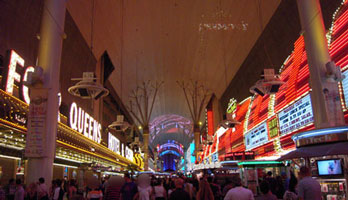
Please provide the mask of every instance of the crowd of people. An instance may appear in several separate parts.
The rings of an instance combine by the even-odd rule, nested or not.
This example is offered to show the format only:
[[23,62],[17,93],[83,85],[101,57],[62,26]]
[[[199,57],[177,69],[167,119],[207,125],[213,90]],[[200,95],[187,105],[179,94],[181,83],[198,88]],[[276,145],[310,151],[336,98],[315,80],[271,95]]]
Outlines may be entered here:
[[278,176],[274,178],[270,171],[260,180],[259,187],[259,196],[255,197],[252,191],[243,186],[242,182],[238,175],[226,179],[224,184],[218,184],[216,180],[210,176],[204,176],[200,178],[189,178],[184,176],[180,176],[173,178],[158,178],[144,174],[139,175],[135,181],[129,174],[125,174],[124,177],[118,176],[107,177],[102,181],[93,176],[87,179],[84,188],[79,190],[75,180],[53,180],[49,188],[46,184],[44,178],[40,178],[36,183],[32,183],[24,187],[20,179],[16,180],[11,179],[5,187],[0,187],[0,200],[86,200],[153,200],[254,200],[274,200],[278,199],[291,200],[313,200],[321,199],[321,189],[319,183],[310,176],[310,171],[307,167],[302,167],[299,172],[300,182],[292,172],[290,178]]

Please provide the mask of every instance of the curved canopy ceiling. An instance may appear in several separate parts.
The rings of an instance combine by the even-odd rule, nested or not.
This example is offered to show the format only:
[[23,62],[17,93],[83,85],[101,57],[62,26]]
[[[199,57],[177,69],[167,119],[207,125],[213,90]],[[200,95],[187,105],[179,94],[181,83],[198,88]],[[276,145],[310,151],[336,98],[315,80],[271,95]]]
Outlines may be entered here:
[[[109,79],[124,104],[129,103],[129,96],[136,86],[147,80],[164,81],[163,85],[158,92],[153,111],[152,119],[165,114],[175,114],[189,118],[189,112],[182,89],[178,85],[176,81],[198,80],[219,99],[249,53],[281,1],[277,0],[163,0],[148,0],[144,1],[132,0],[95,1],[91,0],[68,0],[67,5],[68,11],[72,16],[86,41],[90,46],[91,36],[91,24],[93,24],[93,53],[98,60],[106,50],[115,68]],[[95,2],[94,23],[91,23],[92,2]]]
[[174,140],[180,143],[185,147],[183,148],[188,147],[188,146],[192,139],[193,135],[193,126],[191,120],[188,119],[184,117],[177,115],[172,114],[168,115],[163,115],[155,118],[150,124],[150,143],[152,147],[154,147],[158,144],[163,144],[168,142],[168,140]]

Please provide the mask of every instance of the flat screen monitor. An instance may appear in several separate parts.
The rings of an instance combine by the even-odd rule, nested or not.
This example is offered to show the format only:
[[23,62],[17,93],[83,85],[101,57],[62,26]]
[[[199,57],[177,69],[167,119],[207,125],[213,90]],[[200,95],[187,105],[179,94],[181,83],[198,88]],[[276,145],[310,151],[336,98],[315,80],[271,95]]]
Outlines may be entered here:
[[343,175],[342,164],[342,163],[341,159],[332,159],[328,160],[319,160],[317,161],[318,171],[318,175],[321,176],[326,176],[339,175]]

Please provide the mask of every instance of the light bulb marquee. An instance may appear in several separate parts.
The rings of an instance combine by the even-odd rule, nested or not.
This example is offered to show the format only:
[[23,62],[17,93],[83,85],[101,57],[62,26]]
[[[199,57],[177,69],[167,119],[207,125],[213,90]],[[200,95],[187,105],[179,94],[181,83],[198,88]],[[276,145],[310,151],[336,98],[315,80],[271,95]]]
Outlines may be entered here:
[[[230,129],[219,135],[220,136],[217,151],[225,154],[247,150],[254,151],[256,158],[260,158],[264,156],[273,156],[295,148],[291,136],[301,131],[306,131],[314,128],[313,121],[313,113],[310,98],[309,71],[303,35],[294,43],[294,51],[286,59],[280,70],[280,79],[286,82],[275,95],[266,95],[263,97],[257,95],[249,98],[242,103],[230,102],[228,110],[233,107],[236,119],[243,124],[235,127],[235,130]],[[341,67],[345,78],[340,84],[340,89],[342,104],[346,121],[348,118],[348,40],[348,5],[347,1],[342,1],[341,7],[334,12],[331,29],[328,35],[329,47],[329,51],[332,59],[337,65]],[[241,107],[245,108],[244,112],[240,112]],[[223,156],[219,156],[220,161],[224,159]]]

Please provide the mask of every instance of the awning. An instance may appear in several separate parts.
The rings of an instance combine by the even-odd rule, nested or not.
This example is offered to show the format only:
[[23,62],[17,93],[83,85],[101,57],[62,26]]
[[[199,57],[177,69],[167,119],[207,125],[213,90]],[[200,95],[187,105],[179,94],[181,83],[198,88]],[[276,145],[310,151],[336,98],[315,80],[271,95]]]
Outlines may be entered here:
[[297,149],[286,154],[279,158],[278,160],[287,160],[297,158],[302,158],[317,157],[333,155],[348,155],[348,142],[341,142],[337,143],[333,143],[318,145],[308,146],[297,148]]

